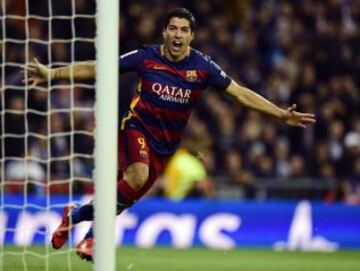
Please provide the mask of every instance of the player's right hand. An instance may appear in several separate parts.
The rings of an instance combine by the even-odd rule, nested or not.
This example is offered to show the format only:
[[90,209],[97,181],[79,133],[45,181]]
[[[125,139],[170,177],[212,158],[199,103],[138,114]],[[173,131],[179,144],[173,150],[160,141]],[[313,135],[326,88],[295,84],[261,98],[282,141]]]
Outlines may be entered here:
[[52,79],[52,70],[48,68],[44,65],[39,62],[36,58],[34,58],[34,62],[32,62],[25,66],[22,66],[24,70],[23,72],[24,74],[24,78],[22,82],[26,84],[30,85],[30,88],[48,81]]

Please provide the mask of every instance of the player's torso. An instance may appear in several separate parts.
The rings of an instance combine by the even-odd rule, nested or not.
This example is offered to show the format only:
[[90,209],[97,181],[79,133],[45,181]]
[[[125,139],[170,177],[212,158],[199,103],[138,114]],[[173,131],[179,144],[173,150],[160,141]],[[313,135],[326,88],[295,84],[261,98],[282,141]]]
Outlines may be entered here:
[[155,107],[182,111],[191,110],[198,100],[206,86],[206,81],[207,71],[201,68],[196,56],[192,56],[193,52],[190,51],[190,55],[180,62],[171,62],[164,57],[159,46],[155,46],[148,50],[148,56],[144,59],[139,73],[140,79],[140,94],[141,98],[147,99],[152,102]]
[[147,135],[149,143],[154,150],[160,154],[169,155],[175,151],[179,144],[182,133],[186,125],[192,110],[206,87],[208,73],[205,69],[201,69],[201,64],[195,52],[191,51],[191,54],[182,61],[174,63],[166,59],[161,52],[160,46],[147,46],[145,49],[145,54],[137,70],[139,77],[138,94],[132,101],[131,108],[132,116],[129,125],[133,125],[140,128]]

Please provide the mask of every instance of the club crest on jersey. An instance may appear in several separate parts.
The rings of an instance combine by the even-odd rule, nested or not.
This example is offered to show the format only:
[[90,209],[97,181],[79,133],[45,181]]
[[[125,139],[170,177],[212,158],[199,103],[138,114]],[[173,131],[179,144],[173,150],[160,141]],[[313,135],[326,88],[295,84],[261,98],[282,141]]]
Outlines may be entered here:
[[197,80],[197,74],[196,70],[187,70],[186,73],[186,80],[189,82],[193,82]]

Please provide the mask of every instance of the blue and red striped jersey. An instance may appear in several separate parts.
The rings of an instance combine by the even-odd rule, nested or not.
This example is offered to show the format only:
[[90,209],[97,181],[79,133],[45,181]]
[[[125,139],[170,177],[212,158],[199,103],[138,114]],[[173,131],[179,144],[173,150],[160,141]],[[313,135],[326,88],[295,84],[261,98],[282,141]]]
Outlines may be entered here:
[[120,56],[120,73],[131,72],[137,72],[139,79],[137,90],[137,95],[133,97],[130,107],[130,109],[122,120],[121,129],[129,126],[142,131],[146,136],[151,147],[158,153],[162,155],[169,155],[173,154],[179,145],[182,133],[190,116],[192,110],[196,104],[204,90],[209,86],[214,86],[221,90],[225,90],[229,85],[231,81],[230,77],[208,56],[194,49],[190,48],[186,57],[182,60],[178,62],[172,62],[166,58],[161,45],[145,45],[139,49]]

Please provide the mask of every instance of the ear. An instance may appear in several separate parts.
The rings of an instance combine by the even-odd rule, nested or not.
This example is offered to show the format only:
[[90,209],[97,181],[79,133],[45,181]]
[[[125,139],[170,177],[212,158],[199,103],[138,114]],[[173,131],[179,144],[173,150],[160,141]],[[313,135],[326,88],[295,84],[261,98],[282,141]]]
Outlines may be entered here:
[[162,32],[162,36],[164,40],[165,39],[166,33],[166,28],[163,28]]
[[194,39],[194,32],[191,33],[190,42]]

